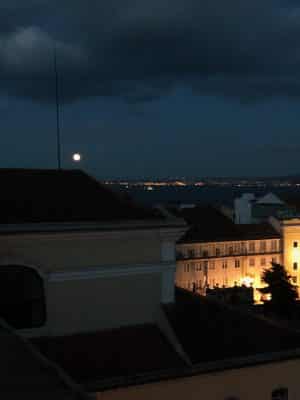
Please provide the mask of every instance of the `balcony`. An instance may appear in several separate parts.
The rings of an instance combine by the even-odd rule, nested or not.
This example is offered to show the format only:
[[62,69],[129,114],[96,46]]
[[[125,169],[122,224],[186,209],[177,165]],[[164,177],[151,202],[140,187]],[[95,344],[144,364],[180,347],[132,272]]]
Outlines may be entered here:
[[181,252],[177,252],[176,255],[176,260],[195,260],[223,258],[236,257],[250,256],[271,255],[282,254],[281,250],[270,250],[250,252],[245,249],[240,250],[242,251],[224,252],[216,253],[215,251],[213,255],[212,252],[203,254],[204,252],[201,255],[196,253],[192,254],[185,254]]

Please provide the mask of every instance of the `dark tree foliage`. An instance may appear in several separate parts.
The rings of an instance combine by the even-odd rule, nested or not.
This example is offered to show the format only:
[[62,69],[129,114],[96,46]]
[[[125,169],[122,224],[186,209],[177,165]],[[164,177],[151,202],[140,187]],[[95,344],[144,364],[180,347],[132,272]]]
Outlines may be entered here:
[[265,302],[265,309],[271,311],[281,316],[285,316],[290,317],[294,312],[298,295],[297,292],[297,287],[292,284],[290,276],[282,265],[273,262],[271,268],[264,270],[262,274],[262,280],[267,286],[264,288],[259,289],[262,294],[271,294],[271,299]]

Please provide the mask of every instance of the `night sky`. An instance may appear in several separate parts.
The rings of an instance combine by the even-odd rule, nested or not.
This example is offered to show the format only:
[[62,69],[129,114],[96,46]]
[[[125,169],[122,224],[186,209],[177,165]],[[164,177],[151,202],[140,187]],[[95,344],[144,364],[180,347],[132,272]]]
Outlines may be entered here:
[[0,146],[1,150],[0,167],[28,167],[49,168],[56,167],[55,78],[53,56],[56,47],[61,105],[61,131],[63,152],[63,167],[72,168],[71,154],[75,151],[82,152],[83,158],[82,167],[99,178],[197,176],[283,175],[300,173],[300,1],[177,0],[0,0]]

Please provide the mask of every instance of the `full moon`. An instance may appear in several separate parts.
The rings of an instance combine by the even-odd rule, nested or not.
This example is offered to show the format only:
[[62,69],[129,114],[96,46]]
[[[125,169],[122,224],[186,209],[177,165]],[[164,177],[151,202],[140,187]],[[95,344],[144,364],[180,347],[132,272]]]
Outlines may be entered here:
[[74,153],[72,156],[73,161],[78,162],[81,160],[81,154],[79,153]]

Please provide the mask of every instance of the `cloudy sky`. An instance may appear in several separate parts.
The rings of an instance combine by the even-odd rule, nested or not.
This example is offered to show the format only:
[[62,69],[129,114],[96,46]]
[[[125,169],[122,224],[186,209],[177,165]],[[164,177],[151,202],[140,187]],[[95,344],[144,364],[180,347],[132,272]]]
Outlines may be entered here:
[[1,0],[0,9],[0,167],[34,167],[47,168],[56,166],[56,135],[54,49],[56,49],[58,67],[63,165],[66,169],[72,167],[71,154],[76,150],[83,154],[82,167],[99,178],[134,177],[257,175],[300,174],[300,1],[253,0],[249,1],[229,0],[71,0]]

